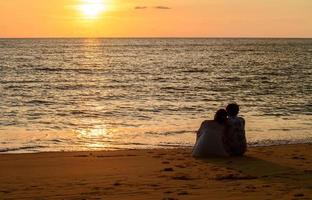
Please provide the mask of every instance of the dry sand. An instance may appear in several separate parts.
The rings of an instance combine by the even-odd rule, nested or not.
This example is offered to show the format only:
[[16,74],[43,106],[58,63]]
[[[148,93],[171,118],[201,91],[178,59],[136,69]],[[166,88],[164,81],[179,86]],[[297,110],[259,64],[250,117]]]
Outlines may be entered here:
[[158,199],[162,200],[187,199],[312,199],[312,144],[303,144],[301,145],[289,145],[266,147],[250,148],[245,157],[227,158],[194,159],[190,155],[190,149],[159,150],[134,150],[106,152],[45,153],[33,154],[0,155],[0,199],[109,199]]

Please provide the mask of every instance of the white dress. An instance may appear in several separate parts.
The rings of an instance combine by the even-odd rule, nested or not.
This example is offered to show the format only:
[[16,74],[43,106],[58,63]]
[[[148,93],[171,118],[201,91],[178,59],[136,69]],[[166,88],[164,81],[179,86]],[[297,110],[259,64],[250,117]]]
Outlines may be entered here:
[[225,150],[223,142],[223,136],[224,126],[220,125],[213,121],[209,121],[211,122],[206,122],[206,124],[203,123],[199,131],[199,137],[198,137],[192,153],[193,158],[194,157],[200,157],[219,156],[228,156],[228,154]]

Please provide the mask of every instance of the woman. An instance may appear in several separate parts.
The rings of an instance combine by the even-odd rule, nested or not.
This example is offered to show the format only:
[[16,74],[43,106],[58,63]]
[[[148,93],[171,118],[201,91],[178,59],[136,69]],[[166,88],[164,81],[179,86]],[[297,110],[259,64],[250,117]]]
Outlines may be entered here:
[[196,143],[194,147],[192,155],[195,157],[221,156],[228,156],[228,154],[225,149],[223,141],[223,136],[226,128],[227,114],[226,110],[222,109],[221,109],[217,111],[215,115],[214,120],[207,120],[202,123],[200,128],[197,133],[197,138]]

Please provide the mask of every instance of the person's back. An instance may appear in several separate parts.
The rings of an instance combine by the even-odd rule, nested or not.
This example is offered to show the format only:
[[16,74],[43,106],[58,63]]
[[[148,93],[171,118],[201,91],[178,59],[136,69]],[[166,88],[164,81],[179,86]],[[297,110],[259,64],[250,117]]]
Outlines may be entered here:
[[229,117],[227,123],[227,130],[225,136],[225,145],[227,150],[230,155],[239,156],[243,155],[246,152],[247,148],[247,143],[245,133],[245,121],[242,117],[238,117],[239,110],[239,106],[236,104],[229,104],[226,109],[228,113]]
[[218,156],[228,156],[228,154],[225,150],[224,146],[223,145],[223,134],[225,130],[225,123],[226,117],[225,115],[225,119],[221,119],[220,121],[216,120],[210,120],[204,121],[201,125],[200,129],[198,130],[196,143],[194,147],[192,155],[195,157],[199,157]]

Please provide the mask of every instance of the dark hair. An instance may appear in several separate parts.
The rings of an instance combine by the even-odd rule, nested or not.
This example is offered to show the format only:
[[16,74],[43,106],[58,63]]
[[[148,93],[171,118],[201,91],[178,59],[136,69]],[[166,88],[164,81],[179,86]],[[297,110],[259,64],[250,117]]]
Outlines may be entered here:
[[229,116],[237,116],[239,112],[239,105],[235,103],[233,103],[229,104],[226,108],[226,110]]
[[227,117],[227,115],[228,115],[226,110],[224,109],[219,109],[216,113],[214,117],[214,120],[221,124],[222,124],[226,121]]

